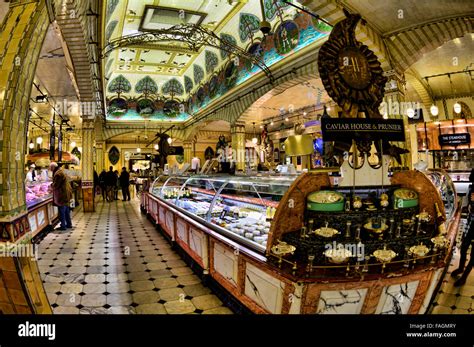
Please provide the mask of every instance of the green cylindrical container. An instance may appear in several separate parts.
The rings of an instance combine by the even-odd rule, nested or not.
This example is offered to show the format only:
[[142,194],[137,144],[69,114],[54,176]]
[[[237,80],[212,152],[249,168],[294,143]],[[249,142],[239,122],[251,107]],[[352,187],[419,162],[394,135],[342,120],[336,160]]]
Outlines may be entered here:
[[324,212],[339,212],[344,210],[345,203],[344,195],[338,192],[332,191],[317,191],[309,195],[307,199],[307,208],[308,210]]

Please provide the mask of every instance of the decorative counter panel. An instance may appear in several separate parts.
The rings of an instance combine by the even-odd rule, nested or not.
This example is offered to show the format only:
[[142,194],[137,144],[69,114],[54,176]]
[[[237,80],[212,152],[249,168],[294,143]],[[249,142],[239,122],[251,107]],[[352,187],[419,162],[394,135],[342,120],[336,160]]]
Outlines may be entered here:
[[364,289],[351,290],[331,291],[322,291],[320,295],[318,306],[317,313],[322,314],[357,314],[361,313],[363,305],[368,289],[364,287]]

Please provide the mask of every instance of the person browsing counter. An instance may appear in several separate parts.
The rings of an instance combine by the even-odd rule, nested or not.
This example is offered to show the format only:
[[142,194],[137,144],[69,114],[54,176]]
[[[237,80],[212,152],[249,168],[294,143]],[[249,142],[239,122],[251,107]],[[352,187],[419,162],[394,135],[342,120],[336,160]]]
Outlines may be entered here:
[[53,204],[58,207],[59,212],[60,226],[57,230],[66,230],[72,228],[72,223],[70,213],[70,207],[69,205],[72,198],[72,189],[68,181],[67,175],[65,173],[63,168],[59,166],[56,162],[51,162],[49,168],[53,175],[52,189],[53,197]]

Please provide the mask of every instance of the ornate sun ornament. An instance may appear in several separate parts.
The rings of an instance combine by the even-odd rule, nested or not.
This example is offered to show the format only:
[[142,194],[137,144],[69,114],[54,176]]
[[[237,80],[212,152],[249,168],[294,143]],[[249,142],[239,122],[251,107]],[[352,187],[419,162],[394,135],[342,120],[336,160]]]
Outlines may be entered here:
[[355,29],[362,16],[358,14],[350,14],[345,10],[346,18],[335,25],[327,42],[323,44],[319,52],[318,63],[320,76],[324,86],[329,95],[344,111],[344,117],[357,117],[359,112],[365,112],[367,118],[383,118],[378,110],[383,98],[385,85],[387,81],[377,57],[368,47],[355,39]]

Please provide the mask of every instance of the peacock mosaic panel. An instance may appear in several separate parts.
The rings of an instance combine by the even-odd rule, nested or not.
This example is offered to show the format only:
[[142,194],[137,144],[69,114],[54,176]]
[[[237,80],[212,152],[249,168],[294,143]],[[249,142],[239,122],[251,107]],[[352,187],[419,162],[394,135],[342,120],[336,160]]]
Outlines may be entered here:
[[214,53],[214,52],[207,50],[205,52],[205,60],[206,72],[209,74],[213,72],[218,65],[219,64],[219,60],[217,54]]
[[188,76],[184,76],[185,90],[185,91],[188,95],[192,90],[194,85],[192,79],[189,77]]
[[225,49],[226,46],[227,47],[231,45],[237,46],[237,41],[235,37],[229,34],[223,33],[220,36],[221,40],[220,45],[221,48],[224,48],[224,49],[220,49],[220,54],[222,59],[225,60],[229,55],[229,54]]
[[247,40],[252,38],[255,33],[259,32],[260,28],[260,18],[253,14],[247,13],[240,13],[239,22],[239,35],[241,42],[245,43]]
[[110,0],[107,2],[106,15],[106,23],[108,23],[112,15],[117,7],[119,0]]
[[108,87],[108,91],[111,93],[121,94],[124,93],[129,93],[132,89],[130,81],[122,75],[119,75],[110,82],[109,81]]
[[117,26],[118,22],[117,20],[113,20],[107,25],[105,33],[105,41],[108,42],[109,42],[112,35],[114,31]]
[[180,96],[184,94],[184,88],[181,82],[176,79],[177,78],[173,78],[169,80],[163,85],[162,92],[162,93],[166,95],[177,96],[175,95]]
[[155,81],[149,76],[146,76],[139,81],[138,81],[135,87],[135,91],[138,93],[145,94],[156,94],[158,91],[158,87]]
[[199,85],[202,81],[204,78],[204,71],[201,66],[195,64],[193,67],[194,81],[195,85]]

